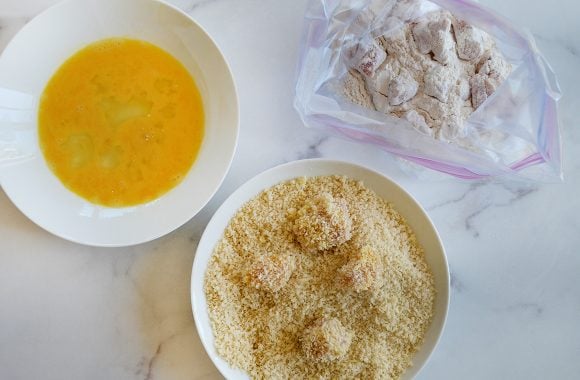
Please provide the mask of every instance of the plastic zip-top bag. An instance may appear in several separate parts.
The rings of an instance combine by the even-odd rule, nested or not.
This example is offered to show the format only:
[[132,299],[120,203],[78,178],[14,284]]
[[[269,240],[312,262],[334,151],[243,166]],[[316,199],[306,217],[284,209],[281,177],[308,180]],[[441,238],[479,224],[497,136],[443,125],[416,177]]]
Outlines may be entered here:
[[[514,27],[509,21],[478,4],[464,0],[311,0],[308,7],[300,57],[294,105],[306,125],[325,130],[347,138],[374,145],[417,164],[461,178],[476,179],[497,176],[505,176],[549,182],[562,180],[557,107],[560,91],[554,72],[538,50],[531,34]],[[409,75],[400,67],[391,73],[390,81],[384,81],[385,93],[377,89],[374,98],[370,95],[369,78],[377,83],[376,75],[383,75],[386,71],[385,65],[393,65],[393,59],[385,59],[389,54],[389,43],[405,29],[413,31],[405,41],[420,59],[429,60],[429,65],[446,70],[451,66],[438,56],[443,53],[456,54],[452,58],[473,75],[462,83],[466,88],[462,104],[457,107],[456,123],[450,122],[430,124],[423,122],[437,112],[428,109],[424,104],[433,104],[437,110],[449,113],[449,105],[437,98],[437,91],[445,80],[435,80],[435,90],[428,91],[427,82],[415,81],[408,88],[397,86]],[[470,44],[479,33],[485,37],[511,69],[498,81],[493,59],[484,53],[470,65],[460,48],[470,54]],[[364,101],[356,102],[344,95],[346,83],[353,75],[360,79],[358,91],[366,93]],[[421,52],[421,34],[450,39],[447,47],[439,41]],[[438,22],[433,15],[447,14],[453,21]],[[471,34],[465,39],[457,30],[466,24]],[[400,98],[418,106],[400,105]],[[483,95],[478,94],[478,78],[485,78],[480,81]],[[383,109],[380,101],[387,103]],[[438,29],[432,25],[444,25]]]

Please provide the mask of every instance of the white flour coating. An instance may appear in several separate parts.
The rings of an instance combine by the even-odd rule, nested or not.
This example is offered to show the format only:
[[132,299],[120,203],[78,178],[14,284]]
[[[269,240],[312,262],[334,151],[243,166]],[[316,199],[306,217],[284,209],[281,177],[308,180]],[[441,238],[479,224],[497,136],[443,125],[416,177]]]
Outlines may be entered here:
[[452,140],[461,135],[464,121],[494,92],[510,73],[512,67],[503,57],[488,34],[456,18],[449,12],[439,10],[428,14],[412,22],[405,23],[403,27],[394,32],[376,38],[371,45],[362,49],[364,53],[353,54],[354,62],[343,83],[343,94],[352,102],[364,107],[407,120],[421,132],[443,140]]

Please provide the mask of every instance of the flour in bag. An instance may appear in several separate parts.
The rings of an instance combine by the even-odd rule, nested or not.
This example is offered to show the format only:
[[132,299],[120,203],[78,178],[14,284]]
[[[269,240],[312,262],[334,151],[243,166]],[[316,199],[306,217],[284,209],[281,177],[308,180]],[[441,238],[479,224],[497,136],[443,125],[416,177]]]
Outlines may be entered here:
[[442,140],[452,140],[461,135],[464,122],[494,92],[510,73],[512,67],[504,58],[489,35],[457,18],[447,11],[438,10],[407,23],[394,32],[375,38],[369,46],[359,46],[350,52],[351,66],[343,81],[343,95],[351,102],[392,116],[405,119],[422,132]]

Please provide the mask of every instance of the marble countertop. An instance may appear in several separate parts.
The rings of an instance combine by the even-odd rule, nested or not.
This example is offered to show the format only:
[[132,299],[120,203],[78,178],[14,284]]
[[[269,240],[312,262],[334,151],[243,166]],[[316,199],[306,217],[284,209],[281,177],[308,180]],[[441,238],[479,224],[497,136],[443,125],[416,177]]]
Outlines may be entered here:
[[[465,182],[449,179],[425,182],[398,160],[384,152],[334,138],[303,127],[292,107],[296,56],[306,0],[291,1],[259,0],[172,0],[205,27],[221,47],[232,68],[238,86],[241,112],[241,132],[237,154],[226,180],[213,200],[193,219],[175,232],[149,243],[126,248],[102,249],[82,246],[54,237],[30,222],[0,190],[0,379],[201,379],[220,378],[218,372],[207,357],[196,334],[190,308],[189,286],[194,250],[206,223],[219,205],[236,187],[265,169],[287,161],[310,157],[343,158],[378,170],[400,182],[426,208],[440,232],[446,248],[452,274],[452,293],[448,322],[440,344],[419,377],[425,379],[571,379],[580,377],[580,142],[576,111],[580,110],[580,5],[574,0],[543,2],[487,0],[481,1],[530,30],[559,77],[564,95],[560,103],[563,144],[564,185],[503,182]],[[0,51],[26,21],[56,0],[1,0],[0,5]]]

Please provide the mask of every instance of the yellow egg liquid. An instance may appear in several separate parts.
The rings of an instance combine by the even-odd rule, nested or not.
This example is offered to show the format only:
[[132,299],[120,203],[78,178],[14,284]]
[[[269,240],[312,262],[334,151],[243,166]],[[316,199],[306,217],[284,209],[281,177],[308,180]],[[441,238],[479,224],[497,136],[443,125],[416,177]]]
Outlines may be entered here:
[[41,97],[39,108],[38,127],[40,145],[46,161],[51,169],[67,188],[92,203],[113,207],[122,207],[140,204],[156,199],[180,183],[188,172],[196,158],[204,136],[204,114],[202,100],[194,81],[184,66],[167,52],[152,44],[142,41],[124,38],[110,38],[87,45],[64,62],[49,81]]

